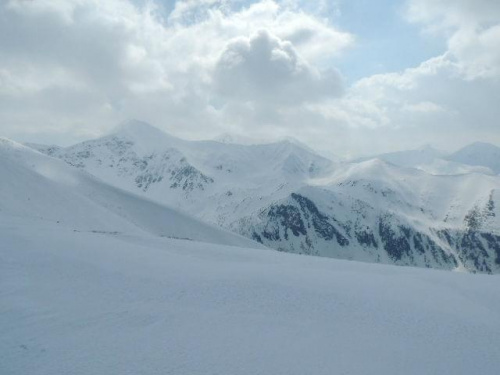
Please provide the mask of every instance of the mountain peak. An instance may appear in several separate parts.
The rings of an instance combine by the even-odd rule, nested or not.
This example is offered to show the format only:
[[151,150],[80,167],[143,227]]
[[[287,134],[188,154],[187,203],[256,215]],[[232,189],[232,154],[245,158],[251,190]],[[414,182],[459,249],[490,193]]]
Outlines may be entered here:
[[146,153],[160,149],[164,149],[167,147],[172,147],[179,144],[181,140],[145,122],[138,120],[128,120],[117,125],[108,135],[111,136],[123,138],[134,143],[137,152],[141,153]]
[[500,148],[493,144],[485,142],[474,142],[464,147],[455,153],[458,153],[466,151],[476,151],[480,152],[489,151],[499,151],[500,149]]
[[148,123],[135,119],[131,119],[122,122],[112,129],[111,134],[122,134],[133,135],[156,134],[160,133],[165,134],[164,132]]
[[227,132],[221,134],[213,139],[215,141],[221,143],[229,144],[244,145],[253,145],[263,143],[257,139],[256,139],[238,134],[228,133]]
[[416,151],[430,155],[437,157],[443,156],[444,152],[436,148],[429,144],[425,144],[415,150]]
[[491,169],[496,174],[500,174],[500,148],[492,144],[483,142],[476,142],[466,146],[449,156],[448,159],[453,161],[475,166],[483,166]]

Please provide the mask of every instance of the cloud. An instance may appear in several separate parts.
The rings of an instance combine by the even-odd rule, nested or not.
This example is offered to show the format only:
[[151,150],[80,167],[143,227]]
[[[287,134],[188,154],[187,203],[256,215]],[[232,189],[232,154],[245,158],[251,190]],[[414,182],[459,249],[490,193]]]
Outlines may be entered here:
[[[500,142],[499,126],[500,110],[498,103],[500,88],[500,81],[493,79],[482,78],[469,79],[464,73],[461,63],[445,54],[424,62],[417,67],[408,69],[402,72],[376,75],[362,79],[349,88],[345,96],[332,102],[316,104],[314,110],[324,117],[325,121],[336,125],[337,129],[350,129],[361,138],[369,138],[372,142],[366,146],[366,153],[412,148],[422,144],[431,143],[438,147],[451,150],[477,140]],[[348,147],[359,149],[366,139],[351,143]],[[346,152],[346,147],[340,142],[335,147]]]
[[498,47],[500,40],[500,2],[488,0],[411,0],[408,6],[407,15],[412,22],[422,24],[427,32],[446,35],[448,42],[448,56],[457,61],[466,79],[485,78],[493,78],[500,79],[500,51]]
[[291,42],[282,40],[265,30],[261,30],[248,38],[241,37],[229,42],[216,65],[214,79],[216,91],[230,100],[238,100],[255,102],[274,106],[279,105],[295,105],[305,102],[316,101],[324,97],[339,96],[342,90],[342,84],[340,75],[336,70],[322,71],[310,65],[299,55]]
[[442,30],[449,28],[476,26],[487,23],[498,23],[500,12],[500,3],[492,0],[410,0],[407,5],[407,15],[409,19],[415,22],[420,22],[427,25],[427,27],[436,30]]
[[500,143],[499,121],[500,113],[499,101],[500,81],[500,3],[487,0],[412,0],[408,2],[407,15],[409,20],[422,26],[423,32],[446,39],[447,50],[443,54],[424,61],[419,65],[402,71],[376,75],[364,78],[353,84],[342,98],[323,103],[316,103],[310,106],[314,112],[321,114],[325,123],[335,124],[335,129],[342,133],[351,142],[338,142],[330,146],[346,152],[350,151],[345,146],[352,149],[366,149],[365,153],[380,152],[414,147],[420,144],[429,143],[450,150],[478,140]]
[[452,148],[474,140],[500,141],[498,130],[500,73],[500,3],[488,0],[409,0],[406,12],[407,19],[422,28],[423,32],[446,40],[446,49],[442,54],[402,71],[366,77],[343,88],[341,74],[334,68],[357,42],[354,35],[335,26],[321,10],[338,2],[287,0],[230,1],[226,0],[177,0],[166,14],[161,3],[120,0],[7,0],[0,3],[0,135],[22,140],[69,143],[91,136],[98,136],[125,118],[141,118],[177,135],[194,138],[205,138],[229,132],[270,139],[291,135],[324,150],[334,150],[339,153],[361,152],[366,153],[411,147],[426,143]]
[[[275,74],[271,91],[277,94],[287,89],[292,91],[288,99],[267,110],[270,118],[279,118],[283,106],[304,101],[306,91],[314,101],[338,91],[339,74],[333,69],[329,71],[322,66],[354,42],[351,34],[336,29],[327,20],[306,12],[296,5],[267,0],[251,3],[211,0],[193,1],[176,1],[172,12],[165,16],[161,7],[150,1],[142,6],[123,0],[70,0],[32,1],[8,0],[0,4],[0,126],[3,135],[33,139],[31,135],[52,133],[60,129],[68,144],[82,135],[98,135],[126,117],[141,118],[182,136],[202,137],[223,131],[233,119],[226,115],[231,112],[226,106],[229,101],[232,108],[245,106],[246,101],[259,102],[266,94],[265,88],[269,82],[258,74]],[[216,75],[224,70],[230,75],[227,56],[246,40],[253,49],[247,51],[246,63],[233,69],[246,72],[246,78],[256,78],[256,82],[247,81],[248,89],[239,91],[240,103],[225,93],[223,77]],[[259,30],[267,30],[267,42],[272,48],[268,56],[258,55],[256,35],[261,35],[261,41],[266,42]],[[67,137],[73,127],[75,136]]]

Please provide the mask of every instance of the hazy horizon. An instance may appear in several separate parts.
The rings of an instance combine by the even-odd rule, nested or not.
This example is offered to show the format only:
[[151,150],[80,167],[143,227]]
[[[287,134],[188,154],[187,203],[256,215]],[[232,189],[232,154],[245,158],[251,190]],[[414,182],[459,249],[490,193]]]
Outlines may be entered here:
[[120,122],[130,118],[141,119],[177,137],[189,139],[212,139],[226,133],[245,138],[270,141],[291,136],[321,152],[351,157],[418,148],[427,145],[450,152],[474,142],[500,143],[499,120],[500,78],[500,3],[489,0],[441,0],[327,1],[275,0],[246,1],[208,0],[109,0],[28,1],[8,0],[0,6],[0,135],[22,142],[50,143],[65,146],[103,135]]
[[500,0],[0,0],[0,318],[0,375],[52,374],[237,375],[270,374],[304,375],[499,374],[500,358]]
[[287,136],[270,139],[262,138],[253,138],[227,132],[212,138],[196,138],[178,137],[171,133],[152,124],[136,119],[130,119],[121,122],[99,135],[93,136],[77,141],[64,144],[59,144],[52,142],[45,143],[41,142],[35,142],[12,139],[14,141],[26,144],[36,144],[46,146],[68,147],[75,146],[80,143],[95,140],[113,133],[118,130],[121,125],[131,122],[137,122],[149,125],[169,135],[183,140],[194,141],[213,141],[247,146],[251,145],[268,144],[285,141],[291,141],[304,148],[312,151],[324,157],[333,159],[340,158],[346,161],[374,157],[378,155],[410,151],[430,149],[448,154],[458,151],[465,147],[479,143],[489,144],[498,147],[500,145],[486,141],[476,141],[467,143],[458,148],[446,149],[436,147],[431,144],[427,143],[411,149],[393,149],[386,152],[382,151],[378,153],[365,153],[361,152],[353,155],[339,155],[333,150],[318,150],[312,145],[306,143],[292,136]]

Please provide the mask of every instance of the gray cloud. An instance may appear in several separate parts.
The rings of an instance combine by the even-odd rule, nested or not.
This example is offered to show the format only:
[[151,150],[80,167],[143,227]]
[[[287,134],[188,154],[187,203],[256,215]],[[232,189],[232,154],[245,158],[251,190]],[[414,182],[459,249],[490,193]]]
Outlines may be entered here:
[[[30,140],[46,133],[70,143],[80,136],[98,135],[125,118],[141,118],[182,136],[207,137],[229,129],[232,118],[228,106],[241,107],[245,101],[261,102],[263,97],[280,96],[285,90],[291,93],[273,108],[261,109],[259,116],[267,116],[268,120],[278,118],[283,106],[321,98],[339,92],[339,75],[334,71],[320,71],[314,66],[351,43],[352,37],[347,33],[338,31],[321,19],[293,7],[266,0],[231,10],[226,1],[178,1],[169,20],[163,19],[155,7],[150,5],[139,7],[127,1],[69,0],[62,2],[9,0],[0,5],[0,133],[11,137]],[[234,102],[236,97],[225,95],[224,77],[213,74],[227,68],[219,58],[235,48],[234,39],[248,40],[260,29],[269,30],[269,35],[260,39],[273,48],[266,57],[265,45],[259,55],[254,42],[246,57],[247,63],[234,69],[247,72],[247,86],[239,91],[239,103]],[[310,41],[325,52],[322,56],[308,46]],[[297,38],[305,29],[309,30],[306,37]],[[271,92],[267,94],[266,87],[272,82]],[[231,68],[225,72],[231,76]]]
[[214,78],[215,87],[218,92],[230,100],[236,100],[249,101],[271,105],[296,105],[308,101],[316,101],[325,97],[332,97],[339,96],[342,92],[342,81],[339,73],[335,70],[321,71],[310,65],[300,57],[296,50],[290,42],[284,41],[264,30],[260,31],[248,38],[239,38],[229,43],[217,63]]
[[453,148],[474,140],[500,141],[498,129],[500,80],[500,8],[496,2],[485,0],[410,0],[408,8],[408,18],[436,36],[447,40],[447,49],[443,54],[404,71],[367,77],[343,89],[340,74],[332,65],[356,40],[349,32],[339,31],[319,14],[306,11],[302,1],[261,0],[252,3],[238,2],[237,6],[225,0],[177,1],[172,13],[164,18],[153,5],[139,6],[124,0],[23,1],[9,0],[0,3],[0,135],[22,140],[69,143],[91,136],[98,136],[126,118],[140,118],[183,137],[205,138],[229,131],[267,139],[293,135],[319,148],[343,154],[356,152],[367,153],[413,147],[426,143]]

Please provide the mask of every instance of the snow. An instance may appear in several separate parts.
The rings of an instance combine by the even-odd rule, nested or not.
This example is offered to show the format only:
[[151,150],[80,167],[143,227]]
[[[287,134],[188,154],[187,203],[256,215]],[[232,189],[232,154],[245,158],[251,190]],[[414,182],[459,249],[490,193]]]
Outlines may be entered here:
[[[270,144],[248,145],[226,144],[214,141],[187,141],[173,137],[145,123],[138,121],[129,121],[120,125],[105,137],[89,141],[58,151],[55,155],[73,165],[78,166],[91,174],[114,186],[149,198],[218,225],[221,218],[231,222],[260,208],[264,204],[286,196],[295,187],[301,184],[311,176],[331,168],[332,162],[287,140]],[[191,167],[198,173],[216,182],[191,192],[180,189],[172,189],[171,173],[180,170],[186,166]],[[146,188],[137,186],[137,177],[143,175],[155,177],[162,180]],[[264,201],[254,202],[260,197],[266,197]],[[148,163],[146,169],[142,169],[144,163]]]
[[117,125],[104,139],[108,139],[117,136],[129,140],[134,140],[134,148],[137,153],[141,155],[147,154],[164,148],[173,144],[177,143],[177,139],[149,124],[145,122],[137,120],[128,120]]
[[59,160],[44,155],[14,142],[0,138],[0,217],[14,217],[56,223],[61,227],[82,231],[98,231],[128,233],[146,233],[153,235],[194,239],[212,243],[251,247],[261,247],[257,243],[245,238],[204,223],[168,207],[108,185],[86,173],[76,169]]
[[[499,276],[479,275],[308,257],[271,251],[250,240],[209,225],[162,204],[112,186],[86,172],[11,141],[0,138],[0,371],[1,375],[106,374],[185,375],[208,374],[232,375],[247,374],[359,374],[497,374],[500,363],[500,319]],[[272,146],[255,146],[237,151],[241,161],[250,156],[269,160],[262,175],[282,185],[277,191],[270,190],[272,199],[288,195],[293,188],[342,217],[351,215],[352,197],[398,211],[409,220],[426,222],[427,214],[416,214],[411,206],[425,203],[435,217],[451,210],[450,223],[459,222],[464,209],[495,194],[499,177],[476,174],[457,176],[431,176],[415,169],[399,168],[379,160],[339,167],[314,177],[303,171],[306,164],[322,161],[286,141]],[[218,149],[211,143],[183,146],[201,169],[210,166],[208,154],[231,161],[229,149]],[[238,203],[254,210],[258,194],[270,193],[256,187],[252,200]],[[154,131],[133,135],[146,141],[138,149],[153,142]],[[125,124],[120,132],[136,132],[138,124]],[[498,214],[485,223],[498,231]],[[389,193],[387,200],[374,193],[383,189]],[[294,182],[298,177],[307,179],[307,184]],[[244,177],[244,168],[234,173]]]
[[[481,157],[471,156],[469,160],[452,155],[448,155],[444,152],[433,148],[430,146],[425,146],[415,150],[408,150],[382,154],[353,160],[353,162],[362,162],[373,159],[378,159],[401,167],[418,169],[432,175],[454,175],[472,173],[495,174],[494,168],[490,168],[493,164],[481,159]],[[488,145],[494,148],[496,146]]]
[[473,166],[482,166],[491,169],[496,174],[500,174],[500,148],[492,144],[481,142],[476,142],[461,149],[449,156],[448,159],[457,162]]
[[262,250],[240,248],[132,234],[103,234],[76,232],[52,223],[0,217],[0,273],[1,277],[0,332],[0,374],[163,374],[288,374],[372,374],[497,374],[500,363],[500,299],[498,295],[498,277],[370,264],[301,256]]
[[[399,167],[379,159],[371,159],[366,161],[342,166],[329,176],[309,181],[312,186],[325,188],[332,191],[338,191],[340,185],[350,182],[358,182],[357,187],[350,186],[346,189],[342,189],[344,194],[371,204],[383,211],[388,209],[413,219],[417,218],[429,227],[445,227],[443,220],[447,215],[446,227],[461,228],[463,224],[463,218],[472,207],[484,205],[492,192],[496,191],[500,186],[500,180],[497,176],[479,173],[469,173],[458,175],[434,176],[417,169]],[[487,230],[497,233],[500,227],[500,221],[494,216]],[[373,192],[384,191],[391,193],[392,200]],[[423,209],[425,213],[418,209],[416,207]]]
[[[189,141],[176,138],[140,121],[133,120],[122,124],[107,136],[62,149],[33,146],[38,149],[63,160],[115,187],[168,206],[216,226],[262,241],[268,246],[279,250],[356,260],[452,269],[456,267],[474,272],[498,272],[496,238],[489,240],[486,254],[480,249],[485,243],[477,243],[472,251],[485,256],[477,260],[471,253],[467,267],[463,266],[463,255],[457,247],[464,241],[458,237],[467,234],[472,217],[478,236],[500,235],[500,206],[498,199],[500,180],[489,168],[446,160],[446,154],[428,147],[384,155],[352,163],[327,160],[294,140],[263,144],[239,144],[210,141]],[[293,205],[292,194],[301,194],[314,203],[321,214],[327,215],[330,222],[350,242],[321,241],[312,222],[305,226],[306,230],[288,236],[282,220],[275,218],[275,233],[282,233],[286,239],[264,240],[272,220],[268,214],[273,207]],[[380,236],[380,218],[389,222],[400,236],[407,236],[399,227],[410,228],[417,238],[407,238],[410,250],[406,260],[396,259],[387,252],[387,241]],[[443,263],[434,259],[434,253],[427,251],[419,261],[416,246],[422,234],[453,258]],[[308,214],[297,215],[297,222],[307,222]],[[453,237],[453,245],[443,240],[444,232]],[[373,238],[362,243],[358,238]]]

